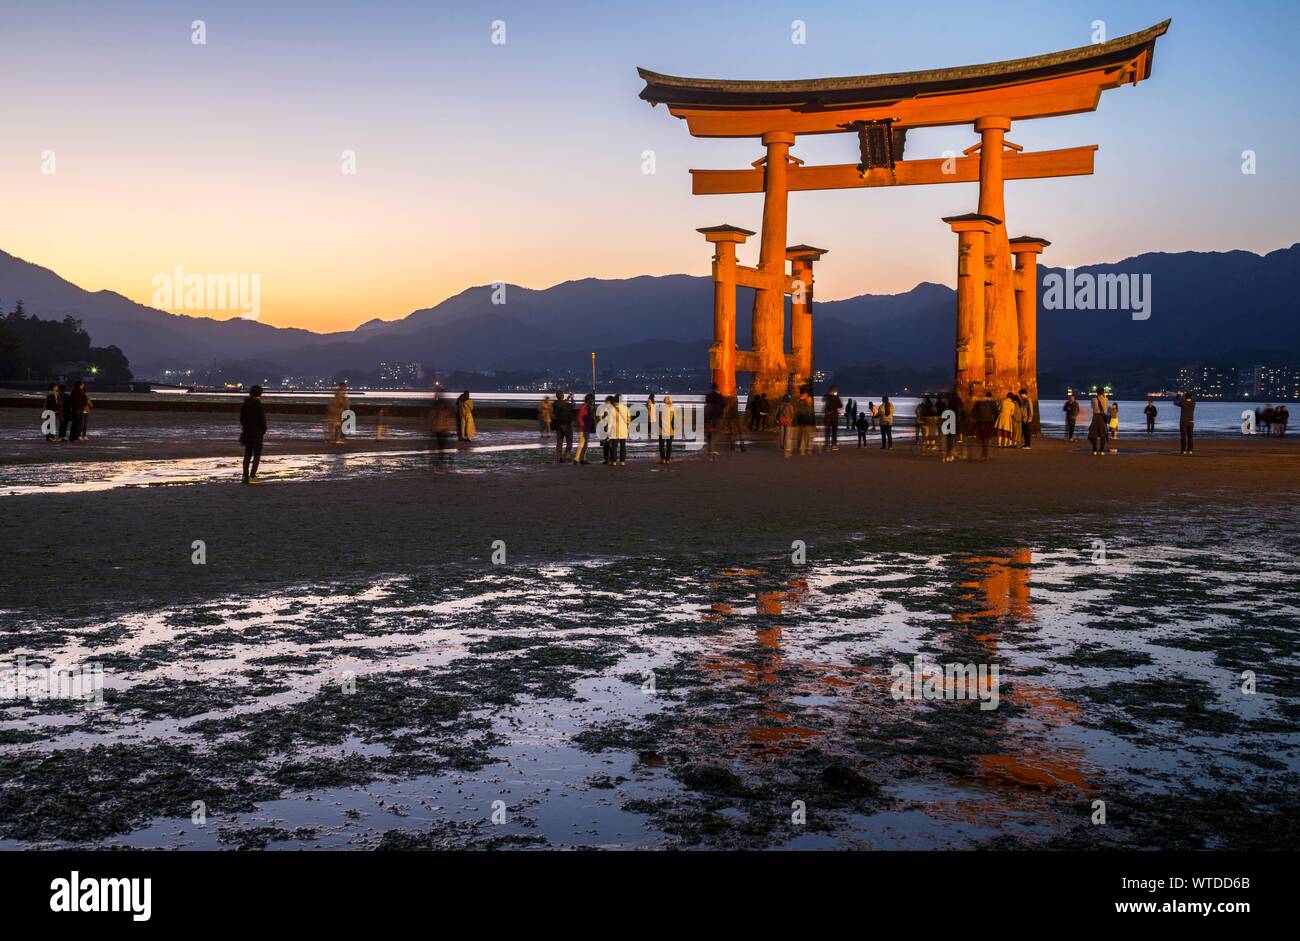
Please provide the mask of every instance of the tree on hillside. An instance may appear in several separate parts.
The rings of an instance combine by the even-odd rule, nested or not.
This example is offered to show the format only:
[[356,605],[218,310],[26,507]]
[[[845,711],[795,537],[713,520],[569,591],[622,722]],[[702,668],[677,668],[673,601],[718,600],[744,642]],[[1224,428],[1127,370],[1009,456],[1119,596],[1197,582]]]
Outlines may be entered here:
[[78,320],[68,315],[62,320],[43,320],[35,316],[27,316],[20,300],[12,312],[0,319],[0,377],[19,379],[54,379],[60,367],[66,364],[87,364],[89,374],[102,381],[113,383],[129,381],[132,377],[127,359],[117,346],[98,348],[91,346],[91,339]]

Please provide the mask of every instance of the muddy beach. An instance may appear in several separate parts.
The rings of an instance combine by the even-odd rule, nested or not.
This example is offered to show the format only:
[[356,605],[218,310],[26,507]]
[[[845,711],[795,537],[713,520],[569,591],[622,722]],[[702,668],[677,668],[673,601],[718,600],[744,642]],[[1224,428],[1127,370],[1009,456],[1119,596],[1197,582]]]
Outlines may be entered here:
[[[1037,441],[1033,450],[946,465],[909,442],[787,460],[767,449],[659,465],[638,449],[626,468],[558,466],[527,425],[487,422],[477,451],[458,451],[449,467],[432,463],[420,430],[327,449],[312,422],[268,440],[264,486],[240,487],[231,441],[132,416],[74,447],[6,437],[0,475],[31,490],[0,497],[0,659],[43,664],[97,662],[104,667],[103,703],[13,700],[0,713],[0,846],[314,847],[1273,847],[1294,841],[1300,764],[1300,575],[1295,440],[1207,438],[1185,459],[1169,437],[1120,439],[1120,454],[1091,459],[1085,442]],[[957,699],[903,701],[891,695],[892,670],[921,656],[934,662],[997,665],[1002,685],[996,709]],[[39,491],[45,480],[167,458],[214,462],[181,482],[141,477],[104,490]],[[1256,691],[1242,693],[1242,672],[1254,672]]]

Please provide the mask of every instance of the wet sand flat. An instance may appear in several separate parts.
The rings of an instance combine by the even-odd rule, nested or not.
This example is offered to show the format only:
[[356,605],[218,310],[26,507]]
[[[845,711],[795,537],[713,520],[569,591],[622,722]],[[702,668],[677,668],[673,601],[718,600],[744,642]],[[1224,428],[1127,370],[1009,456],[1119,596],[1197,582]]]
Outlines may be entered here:
[[[460,454],[439,474],[417,447],[410,463],[347,477],[279,480],[251,489],[229,481],[1,497],[0,653],[44,662],[102,662],[107,681],[102,709],[64,701],[10,703],[0,719],[0,844],[206,847],[683,846],[687,847],[1282,846],[1294,839],[1300,715],[1297,448],[1293,440],[1206,439],[1185,459],[1170,438],[1129,439],[1117,455],[1091,459],[1085,443],[1036,442],[1034,449],[948,466],[908,443],[786,460],[768,450],[659,465],[643,457],[622,468],[555,466],[544,449]],[[890,696],[891,668],[920,654],[938,662],[998,664],[1004,683],[996,710],[968,701],[900,701]],[[268,442],[268,459],[329,450],[303,442]],[[1243,695],[1240,675],[1255,673],[1259,691]],[[193,540],[204,541],[206,564],[192,564]],[[190,820],[194,800],[210,815],[201,827]],[[1106,801],[1108,822],[1095,823],[1095,801]]]

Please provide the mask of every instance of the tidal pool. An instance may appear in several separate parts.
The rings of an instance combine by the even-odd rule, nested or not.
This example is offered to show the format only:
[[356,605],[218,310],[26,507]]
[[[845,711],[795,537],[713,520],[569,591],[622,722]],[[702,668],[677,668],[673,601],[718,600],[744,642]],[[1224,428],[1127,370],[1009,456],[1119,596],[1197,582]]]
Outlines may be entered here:
[[[57,625],[0,614],[0,664],[102,664],[104,702],[8,700],[0,717],[0,847],[119,845],[180,848],[657,847],[847,848],[1287,846],[1295,839],[1300,758],[1300,566],[1294,518],[1117,519],[1126,539],[1099,545],[1089,533],[1047,529],[1031,546],[986,540],[975,550],[952,551],[950,533],[902,532],[889,547],[852,540],[812,548],[804,565],[786,556],[750,559],[743,567],[708,556],[588,560],[538,566],[440,567],[374,583],[332,582],[166,610],[99,615]],[[925,693],[917,656],[932,664],[997,667],[997,704],[952,697],[952,677],[930,684],[938,698],[900,699],[898,679]]]
[[[242,475],[242,457],[160,459],[152,460],[73,461],[60,464],[26,464],[0,465],[0,497],[43,494],[97,492],[129,487],[192,485],[220,481],[238,484]],[[431,467],[463,473],[480,473],[510,466],[516,453],[543,451],[546,446],[535,443],[511,443],[474,446],[441,452],[426,450],[344,451],[333,453],[264,455],[257,477],[265,483],[353,478],[414,471],[427,472]]]

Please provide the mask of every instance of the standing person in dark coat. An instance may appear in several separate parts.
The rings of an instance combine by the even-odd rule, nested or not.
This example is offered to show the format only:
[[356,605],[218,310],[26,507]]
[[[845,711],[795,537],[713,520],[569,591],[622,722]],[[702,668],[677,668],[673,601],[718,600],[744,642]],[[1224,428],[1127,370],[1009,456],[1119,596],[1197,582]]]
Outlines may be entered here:
[[606,395],[603,404],[596,409],[596,421],[597,431],[601,441],[602,453],[602,464],[611,465],[612,437],[613,427],[615,420],[615,404],[613,395]]
[[[985,462],[988,458],[989,441],[993,436],[999,407],[993,398],[986,392],[975,399],[972,404],[972,413],[975,425],[977,439],[980,446],[980,460]],[[968,461],[973,459],[968,450]]]
[[1143,411],[1146,418],[1147,428],[1148,435],[1155,433],[1155,422],[1157,414],[1157,409],[1152,398],[1148,398],[1148,401]]
[[943,462],[947,463],[956,461],[955,448],[957,437],[958,411],[941,392],[936,402],[934,410],[936,414],[938,423],[938,440]]
[[73,411],[71,394],[65,385],[59,384],[61,407],[60,421],[58,433],[60,440],[67,440],[70,430]]
[[866,437],[869,427],[869,420],[865,412],[861,412],[856,415],[855,420],[859,448],[865,447],[866,443]]
[[1072,440],[1074,436],[1078,417],[1080,410],[1080,405],[1072,392],[1070,392],[1064,405],[1064,409],[1066,430],[1065,436],[1067,441]]
[[[63,405],[60,386],[56,383],[51,383],[45,399],[44,409],[53,413],[59,425],[59,429],[63,429]],[[49,433],[45,435],[47,441],[61,441],[61,435],[57,429],[55,433]]]
[[703,412],[703,423],[706,441],[706,449],[710,460],[717,456],[718,452],[715,447],[716,436],[721,422],[726,401],[719,391],[717,383],[712,383],[710,391],[705,398],[705,404]]
[[796,443],[795,450],[799,456],[812,454],[812,445],[816,424],[815,408],[813,398],[813,388],[811,384],[806,384],[800,388],[795,407],[795,420]]
[[838,424],[842,407],[842,402],[838,394],[838,386],[832,385],[823,399],[824,441],[824,451],[838,451]]
[[267,426],[265,414],[261,399],[263,390],[260,385],[255,384],[250,389],[249,394],[241,406],[240,415],[241,432],[240,443],[244,445],[243,466],[243,484],[258,484],[257,473]]
[[1109,399],[1101,387],[1093,386],[1090,401],[1092,415],[1089,427],[1088,436],[1092,449],[1093,455],[1110,453],[1107,443],[1109,432]]
[[440,385],[435,384],[435,390],[430,416],[434,447],[431,462],[434,473],[443,474],[451,470],[455,448],[451,440],[458,424],[454,402],[448,399]]
[[74,442],[85,438],[84,431],[85,418],[89,410],[89,398],[86,391],[84,380],[79,379],[75,382],[71,398],[71,422],[69,434],[69,439]]
[[1026,388],[1021,388],[1019,395],[1022,410],[1020,414],[1021,423],[1022,449],[1031,449],[1032,428],[1034,417],[1034,401],[1029,395]]
[[727,441],[729,451],[734,451],[738,445],[741,452],[746,450],[743,426],[740,415],[737,395],[723,397],[720,431]]
[[1193,451],[1193,433],[1195,401],[1193,395],[1189,392],[1182,396],[1178,402],[1179,412],[1180,453],[1184,455],[1191,455]]
[[555,454],[557,463],[563,463],[570,459],[573,451],[573,440],[572,427],[575,415],[572,400],[556,389],[556,402],[553,410],[552,425],[555,433],[556,447]]

